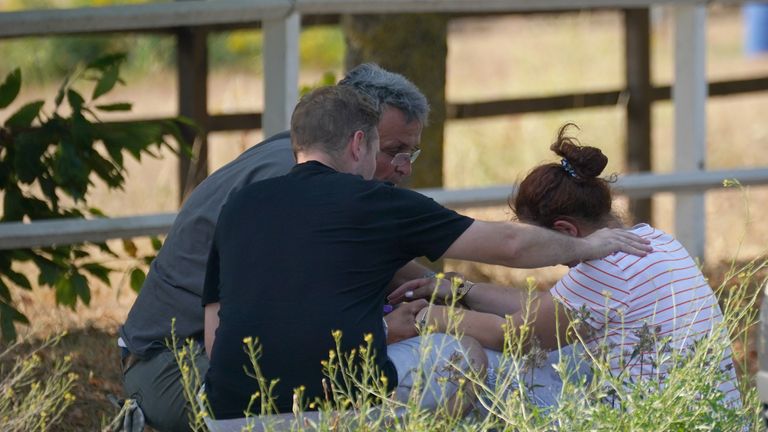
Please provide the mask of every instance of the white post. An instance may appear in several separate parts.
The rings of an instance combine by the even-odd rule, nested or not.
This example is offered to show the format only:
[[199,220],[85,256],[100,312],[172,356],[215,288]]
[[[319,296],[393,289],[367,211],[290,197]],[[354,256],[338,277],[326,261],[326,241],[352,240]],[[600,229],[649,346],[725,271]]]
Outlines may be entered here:
[[[675,19],[675,77],[672,90],[675,116],[675,171],[680,172],[705,170],[706,142],[706,104],[708,91],[706,73],[706,4],[676,6],[674,11]],[[678,193],[676,197],[675,220],[676,235],[692,256],[704,260],[705,244],[705,202],[703,193]]]
[[299,49],[300,17],[298,13],[292,12],[286,18],[262,21],[264,50],[263,54],[264,86],[264,107],[262,121],[262,130],[265,138],[272,135],[288,129],[290,124],[290,117],[298,98]]

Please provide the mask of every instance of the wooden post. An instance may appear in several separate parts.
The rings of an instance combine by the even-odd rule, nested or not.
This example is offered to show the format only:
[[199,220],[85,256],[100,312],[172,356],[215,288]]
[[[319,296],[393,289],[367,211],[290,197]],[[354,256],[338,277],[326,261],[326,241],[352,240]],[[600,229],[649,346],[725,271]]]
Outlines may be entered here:
[[[675,172],[701,171],[705,169],[706,137],[706,106],[708,90],[706,76],[706,5],[679,5],[674,8],[675,22],[675,78],[672,90],[675,115]],[[705,249],[705,202],[703,193],[678,193],[676,197],[675,220],[676,235],[692,256],[703,260]]]
[[[344,15],[341,19],[347,45],[345,64],[348,69],[364,62],[375,62],[385,69],[402,74],[416,85],[426,96],[431,106],[428,126],[422,131],[421,142],[422,153],[413,170],[407,186],[414,188],[439,187],[443,185],[443,154],[444,126],[446,115],[445,90],[446,80],[447,38],[448,17],[444,14],[423,14]],[[408,29],[408,31],[393,31],[393,29]]]
[[[645,8],[626,9],[624,14],[625,28],[625,59],[626,89],[629,94],[626,117],[627,152],[626,156],[627,170],[633,173],[651,171],[651,97],[650,42],[649,9]],[[652,200],[648,198],[630,200],[630,211],[635,222],[651,222],[652,212]]]
[[177,55],[178,93],[179,114],[193,120],[200,129],[199,134],[191,128],[186,128],[182,131],[188,143],[192,144],[193,155],[192,159],[182,154],[179,160],[179,198],[181,203],[192,190],[207,177],[208,172],[207,163],[207,125],[208,121],[207,100],[207,84],[208,62],[207,31],[185,27],[177,30]]
[[298,98],[299,49],[300,17],[298,13],[293,12],[284,18],[263,21],[264,51],[263,59],[264,63],[264,111],[262,125],[263,134],[265,138],[288,129],[290,125],[290,118]]

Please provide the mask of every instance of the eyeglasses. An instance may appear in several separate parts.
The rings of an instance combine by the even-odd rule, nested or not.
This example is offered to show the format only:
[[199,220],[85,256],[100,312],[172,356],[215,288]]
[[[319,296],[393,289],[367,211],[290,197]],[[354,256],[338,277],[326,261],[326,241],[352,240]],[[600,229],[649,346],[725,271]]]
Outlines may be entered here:
[[392,155],[391,164],[398,167],[402,166],[408,163],[414,163],[417,159],[421,153],[421,149],[417,149],[411,153],[398,153],[393,156]]

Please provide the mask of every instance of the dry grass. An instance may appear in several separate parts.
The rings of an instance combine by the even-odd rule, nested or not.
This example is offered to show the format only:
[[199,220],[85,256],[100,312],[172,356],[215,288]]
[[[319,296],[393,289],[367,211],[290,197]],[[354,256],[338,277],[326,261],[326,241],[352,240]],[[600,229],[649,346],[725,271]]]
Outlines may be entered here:
[[[452,102],[619,88],[623,83],[621,16],[615,13],[587,13],[545,19],[533,16],[459,21],[452,24],[449,39],[448,78],[447,96]],[[584,142],[603,148],[611,160],[609,171],[622,172],[625,122],[622,107],[605,108],[503,117],[450,123],[446,128],[445,157],[446,186],[455,188],[515,182],[533,165],[552,158],[546,148],[558,126],[569,120],[582,125]],[[52,291],[40,289],[17,294],[23,309],[44,333],[76,329],[66,348],[76,352],[75,364],[83,378],[77,390],[81,402],[66,423],[74,425],[67,430],[91,429],[97,423],[83,423],[109,414],[103,395],[120,391],[114,335],[136,296],[118,274],[109,288],[94,280],[92,307],[79,306],[73,311],[54,307]],[[712,99],[708,105],[708,169],[768,166],[768,131],[763,114],[768,112],[768,93]],[[768,197],[768,187],[750,188],[747,202],[737,191],[710,192],[707,196],[708,245],[707,262],[718,263],[732,258],[737,251],[743,259],[766,253],[768,226],[745,219],[745,204],[753,218],[762,216]],[[110,192],[98,186],[89,199],[109,215],[132,215],[177,209],[176,160],[168,154],[163,160],[149,160],[129,165],[125,192]],[[714,11],[709,22],[708,75],[714,80],[768,74],[768,59],[747,60],[742,57],[740,15],[734,10]],[[215,113],[261,109],[262,77],[232,71],[211,74],[209,110]],[[141,79],[132,78],[127,88],[118,89],[109,99],[134,101],[135,116],[173,115],[176,111],[174,74],[164,73]],[[658,172],[672,171],[673,118],[670,103],[658,103],[653,110],[653,167]],[[453,267],[479,278],[517,285],[526,275],[535,274],[543,287],[563,273],[563,269],[516,271],[496,267],[449,263]],[[260,133],[236,133],[216,134],[211,137],[210,170],[214,170],[260,140]],[[655,24],[653,36],[653,75],[655,83],[668,83],[672,76],[671,33],[668,23],[662,18]],[[655,197],[655,226],[673,232],[671,196]],[[508,220],[511,216],[505,207],[471,210],[470,215],[495,220]],[[25,89],[26,97],[52,95],[53,88]],[[311,71],[301,77],[306,85],[315,82],[323,71]]]

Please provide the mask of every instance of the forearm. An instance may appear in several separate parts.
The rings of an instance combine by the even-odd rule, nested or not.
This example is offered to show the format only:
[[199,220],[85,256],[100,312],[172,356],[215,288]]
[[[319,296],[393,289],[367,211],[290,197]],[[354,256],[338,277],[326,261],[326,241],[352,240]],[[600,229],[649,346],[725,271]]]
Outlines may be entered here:
[[580,260],[586,253],[584,240],[562,234],[556,231],[526,224],[516,224],[506,227],[507,235],[507,245],[501,244],[497,247],[502,251],[508,251],[505,265],[520,268],[535,268],[567,263]]
[[521,268],[531,268],[601,258],[618,251],[643,256],[652,251],[648,240],[622,229],[599,229],[584,237],[567,236],[552,230],[521,223],[497,223],[476,221],[446,250],[444,257],[483,262]]
[[500,316],[510,315],[520,311],[527,301],[528,296],[528,292],[524,290],[487,283],[475,283],[462,300],[467,307],[475,311],[490,313]]
[[209,358],[210,359],[215,338],[215,334],[219,324],[219,318],[218,314],[220,307],[220,302],[205,305],[204,314],[204,342],[206,353]]
[[530,303],[530,308],[523,308],[514,313],[504,314],[499,315],[469,310],[456,309],[452,310],[447,306],[433,306],[425,309],[416,315],[417,322],[423,321],[427,324],[435,326],[435,331],[447,333],[457,333],[473,337],[479,341],[484,347],[499,351],[503,350],[505,334],[504,328],[508,319],[512,328],[518,329],[525,324],[531,331],[524,336],[526,345],[531,342],[531,336],[535,337],[539,346],[548,350],[555,349],[561,344],[565,344],[567,332],[570,324],[567,316],[563,308],[555,303],[549,293],[540,293]]
[[490,349],[499,350],[503,349],[504,333],[503,327],[505,319],[497,315],[460,309],[453,309],[447,306],[433,306],[423,310],[417,317],[418,323],[434,326],[435,332],[459,334],[473,337],[483,346]]
[[451,245],[445,253],[444,257],[481,262],[519,268],[533,268],[559,264],[577,260],[583,255],[583,240],[561,234],[555,231],[521,223],[486,222],[476,221]]

